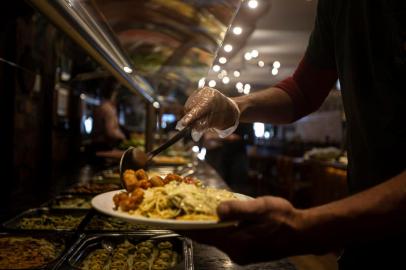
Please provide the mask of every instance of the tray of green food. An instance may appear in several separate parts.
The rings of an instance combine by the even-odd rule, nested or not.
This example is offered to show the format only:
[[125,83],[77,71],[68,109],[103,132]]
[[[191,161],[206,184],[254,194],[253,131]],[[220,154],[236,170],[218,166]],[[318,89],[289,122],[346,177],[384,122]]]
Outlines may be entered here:
[[121,189],[121,185],[118,183],[105,183],[93,182],[89,182],[87,183],[80,183],[76,184],[64,191],[65,194],[78,195],[94,195],[110,191]]
[[146,230],[153,230],[159,232],[168,232],[161,229],[155,228],[150,226],[139,224],[131,223],[119,218],[114,217],[105,215],[100,213],[96,213],[89,221],[84,228],[85,231],[128,231],[130,232]]
[[60,210],[60,211],[47,208],[37,208],[33,209],[30,209],[3,223],[3,227],[10,230],[44,230],[67,231],[75,231],[79,226],[86,216],[87,214],[86,212],[74,211]]
[[174,234],[170,235],[146,233],[128,233],[124,234],[114,233],[109,234],[96,234],[86,236],[81,243],[72,252],[65,265],[66,269],[97,270],[155,270],[178,269],[193,270],[192,246],[191,241]]
[[91,203],[92,196],[78,195],[60,195],[51,200],[47,205],[49,208],[54,209],[60,209],[79,210],[88,210],[92,208]]

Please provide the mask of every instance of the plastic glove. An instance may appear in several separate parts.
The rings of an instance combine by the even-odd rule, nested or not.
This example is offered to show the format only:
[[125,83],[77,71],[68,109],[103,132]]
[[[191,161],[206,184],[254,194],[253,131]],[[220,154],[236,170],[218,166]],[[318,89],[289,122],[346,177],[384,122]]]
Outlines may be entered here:
[[188,99],[185,104],[185,115],[177,124],[176,128],[180,130],[187,126],[192,125],[192,136],[193,140],[197,141],[200,139],[204,132],[210,129],[214,130],[219,136],[223,138],[233,133],[236,129],[239,123],[240,112],[236,103],[231,99],[227,97],[217,90],[209,87],[205,87],[194,92]]

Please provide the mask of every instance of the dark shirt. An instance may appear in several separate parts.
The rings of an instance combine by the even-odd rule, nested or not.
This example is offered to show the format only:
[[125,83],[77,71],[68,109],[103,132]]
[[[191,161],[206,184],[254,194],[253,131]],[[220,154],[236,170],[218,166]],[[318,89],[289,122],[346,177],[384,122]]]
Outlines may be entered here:
[[[293,100],[313,100],[311,91],[316,89],[319,80],[325,85],[332,84],[331,71],[335,71],[341,83],[343,100],[348,129],[347,133],[349,165],[348,170],[348,180],[350,191],[356,193],[383,182],[403,172],[406,167],[406,0],[319,0],[316,22],[302,66],[311,66],[313,71],[319,69],[321,77],[314,76],[310,79],[298,70],[294,76],[281,84],[281,88],[286,90]],[[371,237],[370,243],[346,247],[343,257],[339,262],[342,269],[406,269],[405,232],[389,238],[379,240],[379,231],[376,237]],[[316,106],[299,110],[307,113],[317,108],[318,102],[313,102]],[[318,89],[314,95],[322,98],[327,95]],[[327,76],[330,82],[326,84]]]
[[[320,0],[315,28],[312,34],[306,55],[306,59],[320,68],[336,68],[341,83],[344,107],[347,118],[348,134],[347,133],[349,162],[349,187],[352,192],[357,192],[378,184],[402,172],[406,167],[406,38],[406,0]],[[386,269],[392,265],[399,269],[406,269],[404,244],[406,239],[400,235],[394,238],[370,243],[366,245],[350,247],[345,251],[341,263],[342,268],[351,269],[368,269],[379,267]]]

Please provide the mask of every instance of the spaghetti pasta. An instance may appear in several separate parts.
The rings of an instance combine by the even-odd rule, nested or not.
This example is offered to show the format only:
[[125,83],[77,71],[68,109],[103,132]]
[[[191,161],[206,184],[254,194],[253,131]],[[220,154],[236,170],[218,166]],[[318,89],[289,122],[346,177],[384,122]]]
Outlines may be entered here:
[[[138,179],[134,181],[138,187],[128,192],[116,194],[113,198],[116,208],[134,215],[140,215],[144,217],[166,219],[193,220],[217,220],[216,209],[221,202],[227,200],[237,199],[234,194],[228,191],[209,187],[203,187],[199,181],[191,178],[184,178],[175,174],[169,174],[163,179],[159,177],[159,179],[152,178],[148,180],[148,175],[144,172],[140,170],[136,172],[128,172],[128,175],[134,176],[141,173],[146,176],[142,180]],[[147,186],[142,185],[143,181],[150,184]]]

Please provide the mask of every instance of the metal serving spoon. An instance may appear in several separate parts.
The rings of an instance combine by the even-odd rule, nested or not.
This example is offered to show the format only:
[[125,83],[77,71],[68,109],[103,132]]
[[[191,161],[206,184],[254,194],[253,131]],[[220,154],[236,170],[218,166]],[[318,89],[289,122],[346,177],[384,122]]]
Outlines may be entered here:
[[120,174],[120,178],[122,186],[127,190],[123,176],[124,172],[129,169],[136,170],[142,168],[146,168],[154,156],[158,155],[160,153],[181,139],[191,132],[191,127],[186,127],[180,131],[166,142],[154,150],[148,153],[143,152],[139,149],[132,147],[128,148],[123,154],[120,160],[119,168]]

